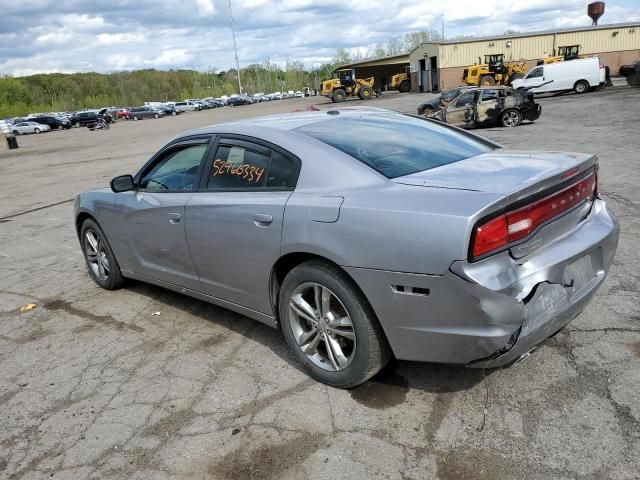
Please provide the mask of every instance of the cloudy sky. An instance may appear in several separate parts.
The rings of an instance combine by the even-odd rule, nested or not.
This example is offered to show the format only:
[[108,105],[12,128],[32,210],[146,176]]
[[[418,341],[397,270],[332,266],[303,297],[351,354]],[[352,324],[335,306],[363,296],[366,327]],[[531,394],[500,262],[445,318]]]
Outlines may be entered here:
[[[227,0],[108,0],[102,3],[83,0],[36,0],[26,1],[0,0],[0,74],[25,75],[42,72],[111,71],[145,68],[165,69],[186,67],[202,70],[214,68],[224,70],[234,65]],[[502,34],[507,30],[525,31],[589,25],[591,20],[586,16],[586,0],[361,0],[354,2],[339,0],[281,0],[232,0],[241,66],[269,59],[281,63],[288,59],[301,61],[308,66],[317,65],[331,58],[339,47],[365,50],[405,32],[440,28],[444,16],[446,36]],[[640,0],[609,0],[601,24],[640,20]]]

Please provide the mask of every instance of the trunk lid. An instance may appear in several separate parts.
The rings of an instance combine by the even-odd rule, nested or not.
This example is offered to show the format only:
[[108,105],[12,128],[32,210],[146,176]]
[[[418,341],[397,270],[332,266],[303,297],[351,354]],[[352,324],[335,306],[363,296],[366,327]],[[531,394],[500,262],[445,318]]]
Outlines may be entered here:
[[[597,162],[597,157],[591,154],[556,152],[533,152],[499,149],[487,153],[432,169],[393,179],[395,183],[417,186],[466,190],[505,195],[509,201],[516,201],[554,186],[578,175],[594,166]],[[571,176],[562,175],[571,170]]]

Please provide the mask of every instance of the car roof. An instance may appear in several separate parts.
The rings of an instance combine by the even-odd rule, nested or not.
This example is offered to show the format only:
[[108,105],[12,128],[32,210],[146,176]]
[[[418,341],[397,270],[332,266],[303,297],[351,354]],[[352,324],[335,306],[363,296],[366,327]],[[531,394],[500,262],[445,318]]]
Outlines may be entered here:
[[369,115],[399,116],[403,114],[380,108],[372,107],[350,106],[352,107],[331,108],[327,110],[294,112],[288,113],[271,115],[212,125],[189,131],[178,136],[177,138],[199,134],[230,133],[237,129],[245,129],[242,127],[253,127],[258,126],[270,129],[290,131],[300,127],[320,122],[347,117],[357,117]]

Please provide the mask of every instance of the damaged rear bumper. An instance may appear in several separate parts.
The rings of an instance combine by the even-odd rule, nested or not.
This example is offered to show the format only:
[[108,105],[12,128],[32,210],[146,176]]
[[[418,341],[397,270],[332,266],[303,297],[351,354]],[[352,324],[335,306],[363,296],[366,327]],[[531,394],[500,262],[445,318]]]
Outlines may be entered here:
[[568,233],[520,259],[513,258],[507,251],[478,262],[455,261],[447,274],[441,276],[419,275],[346,267],[348,271],[367,295],[380,321],[397,359],[443,363],[462,364],[475,367],[499,367],[513,362],[564,327],[581,312],[603,282],[615,255],[619,233],[618,223],[603,201],[596,200],[586,218]]

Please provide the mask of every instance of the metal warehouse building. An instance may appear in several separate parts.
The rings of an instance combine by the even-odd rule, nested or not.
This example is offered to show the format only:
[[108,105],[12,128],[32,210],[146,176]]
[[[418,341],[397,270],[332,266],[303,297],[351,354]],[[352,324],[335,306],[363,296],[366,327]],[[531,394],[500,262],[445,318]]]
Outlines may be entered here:
[[436,91],[461,85],[464,68],[475,63],[484,62],[485,55],[504,55],[504,61],[526,60],[528,68],[533,68],[539,59],[550,56],[570,54],[591,55],[599,55],[610,69],[612,75],[617,75],[621,65],[630,63],[640,58],[640,23],[624,23],[566,29],[561,30],[511,34],[499,36],[470,38],[454,40],[422,43],[409,54],[412,91]]

